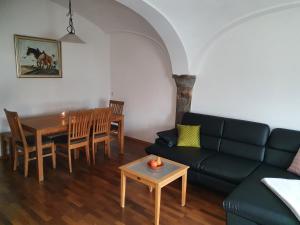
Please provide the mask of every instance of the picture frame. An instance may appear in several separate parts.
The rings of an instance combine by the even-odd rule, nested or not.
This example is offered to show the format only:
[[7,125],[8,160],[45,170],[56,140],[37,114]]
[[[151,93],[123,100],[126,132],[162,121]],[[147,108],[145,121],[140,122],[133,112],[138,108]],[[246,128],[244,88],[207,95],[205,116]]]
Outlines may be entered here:
[[16,62],[17,78],[62,78],[62,67],[61,46],[61,42],[57,40],[53,39],[20,35],[15,34],[14,36],[15,54]]

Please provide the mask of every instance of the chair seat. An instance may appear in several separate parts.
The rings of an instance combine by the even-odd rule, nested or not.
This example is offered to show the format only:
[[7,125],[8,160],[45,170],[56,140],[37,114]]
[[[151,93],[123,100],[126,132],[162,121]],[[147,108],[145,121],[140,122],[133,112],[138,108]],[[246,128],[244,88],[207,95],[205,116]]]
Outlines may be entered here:
[[94,137],[95,138],[97,139],[100,138],[108,137],[108,135],[103,133],[99,133],[101,134],[95,134]]
[[52,140],[55,138],[65,135],[69,135],[68,134],[67,132],[64,132],[60,133],[56,133],[49,135],[46,136]]
[[[63,135],[53,138],[53,140],[55,144],[67,144],[68,142],[68,135]],[[73,140],[72,139],[71,144],[75,144],[80,143],[88,140],[85,138],[81,138],[79,139]]]
[[111,124],[111,131],[118,131],[118,125],[116,124]]
[[[34,135],[29,135],[31,136],[26,136],[27,145],[30,147],[32,147],[36,146],[36,142],[35,137]],[[42,143],[43,145],[47,144],[51,144],[52,142],[52,141],[49,137],[45,136],[42,136]],[[17,144],[20,146],[23,146],[22,142],[18,141],[17,140]]]

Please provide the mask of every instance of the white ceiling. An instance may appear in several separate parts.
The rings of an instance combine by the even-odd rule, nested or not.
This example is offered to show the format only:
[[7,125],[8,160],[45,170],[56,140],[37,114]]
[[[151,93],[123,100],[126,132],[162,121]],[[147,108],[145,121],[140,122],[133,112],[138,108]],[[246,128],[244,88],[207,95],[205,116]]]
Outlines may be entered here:
[[[113,0],[72,0],[72,7],[75,13],[75,17],[74,19],[76,24],[76,13],[84,17],[95,24],[100,28],[106,32],[115,32],[119,31],[132,32],[139,33],[150,37],[158,41],[161,41],[160,37],[155,30],[145,19],[135,12],[127,7]],[[49,0],[63,6],[67,8],[68,6],[68,0]]]
[[[291,7],[300,7],[300,1],[294,0],[143,0],[145,3],[150,5],[166,17],[174,27],[174,28],[180,37],[186,50],[189,63],[189,69],[193,71],[193,65],[199,63],[199,57],[211,42],[213,40],[225,30],[244,21],[245,18],[250,17],[261,16],[277,9],[285,9]],[[119,2],[126,2],[126,0],[119,0]]]
[[[300,7],[300,0],[83,0],[72,0],[75,12],[88,19],[106,32],[127,31],[142,34],[166,45],[170,56],[174,73],[195,73],[197,66],[202,55],[209,46],[224,33],[250,19],[270,13],[296,7]],[[68,0],[50,0],[66,7]]]

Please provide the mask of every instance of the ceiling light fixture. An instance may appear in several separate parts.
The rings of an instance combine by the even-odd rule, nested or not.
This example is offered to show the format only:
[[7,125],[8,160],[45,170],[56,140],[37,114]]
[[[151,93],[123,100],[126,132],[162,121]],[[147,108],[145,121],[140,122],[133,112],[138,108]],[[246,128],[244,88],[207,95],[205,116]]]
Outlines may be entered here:
[[80,39],[75,33],[75,29],[74,27],[73,20],[72,15],[73,17],[72,11],[71,0],[69,0],[69,12],[67,13],[67,17],[69,17],[69,25],[66,29],[68,33],[61,38],[59,40],[63,42],[79,43],[84,44],[85,42]]

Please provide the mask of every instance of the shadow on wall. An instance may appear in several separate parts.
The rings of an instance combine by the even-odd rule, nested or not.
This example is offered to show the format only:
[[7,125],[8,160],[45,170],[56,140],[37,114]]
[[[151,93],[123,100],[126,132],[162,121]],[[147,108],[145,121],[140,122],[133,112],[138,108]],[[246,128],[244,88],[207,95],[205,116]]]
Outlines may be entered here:
[[[127,131],[125,135],[131,137],[141,140],[146,141],[151,143],[155,143],[154,142],[157,137],[156,133],[162,131],[172,129],[176,126],[174,125],[170,125],[169,123],[170,120],[175,120],[174,116],[173,114],[169,114],[169,115],[165,120],[158,124],[159,123],[154,123],[150,124],[146,127],[142,127],[138,128],[134,127],[127,127],[128,125],[126,126],[126,121],[125,124],[125,129],[127,128],[128,131]],[[169,124],[169,125],[165,125],[165,124]]]
[[125,134],[134,138],[150,142],[154,141],[157,130],[166,129],[174,125],[175,117],[176,87],[173,79],[170,60],[167,50],[152,40],[142,35],[138,35],[134,33],[123,32],[112,34],[111,42],[112,50],[111,60],[112,82],[112,91],[114,94],[114,98],[124,100],[125,104],[124,112],[125,114]]

